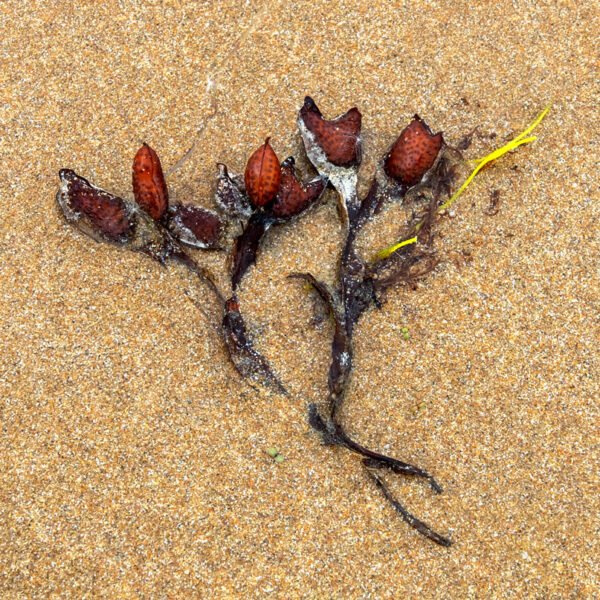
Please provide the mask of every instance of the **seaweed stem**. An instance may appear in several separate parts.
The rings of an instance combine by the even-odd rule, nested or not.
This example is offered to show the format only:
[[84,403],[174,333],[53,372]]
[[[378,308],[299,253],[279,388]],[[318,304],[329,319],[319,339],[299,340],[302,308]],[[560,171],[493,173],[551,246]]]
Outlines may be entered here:
[[[396,473],[421,477],[427,480],[436,493],[441,493],[442,489],[433,476],[423,469],[369,449],[355,441],[346,433],[339,417],[339,412],[345,398],[352,369],[352,338],[355,326],[364,312],[377,300],[375,294],[377,283],[371,276],[371,271],[357,253],[355,243],[359,232],[381,205],[377,176],[373,181],[366,197],[361,204],[357,199],[357,168],[348,171],[336,170],[327,173],[331,183],[339,194],[340,204],[345,210],[341,211],[342,222],[347,228],[346,238],[340,259],[338,282],[335,290],[309,273],[293,273],[288,277],[305,280],[310,283],[328,307],[333,317],[335,327],[331,349],[331,360],[328,377],[328,393],[329,416],[326,420],[320,415],[315,405],[309,405],[309,422],[313,428],[319,431],[324,442],[329,445],[338,445],[364,457],[363,463],[374,481],[386,498],[410,526],[440,545],[449,546],[450,541],[437,534],[424,523],[408,512],[390,493],[380,476],[373,473],[373,469],[387,469]],[[413,239],[402,243],[388,253],[387,257],[400,248],[417,242],[416,234]]]
[[186,267],[191,272],[197,275],[199,279],[211,289],[222,306],[225,302],[225,298],[218,286],[212,273],[205,267],[199,264],[184,251],[181,249],[175,251],[171,256],[171,258]]
[[453,542],[448,538],[441,535],[436,532],[428,525],[410,513],[392,494],[380,475],[370,470],[365,464],[367,473],[381,491],[386,499],[401,516],[406,523],[421,534],[437,544],[444,547],[450,547]]

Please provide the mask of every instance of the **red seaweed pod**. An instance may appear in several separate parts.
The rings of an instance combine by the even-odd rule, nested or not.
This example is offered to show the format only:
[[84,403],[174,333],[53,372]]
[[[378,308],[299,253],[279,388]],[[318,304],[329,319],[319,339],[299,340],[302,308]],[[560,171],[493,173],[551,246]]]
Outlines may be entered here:
[[275,197],[279,188],[281,177],[281,167],[278,159],[269,142],[269,138],[267,138],[264,144],[255,151],[248,160],[244,176],[246,191],[252,203],[256,207],[262,207],[270,203]]
[[419,183],[428,170],[432,167],[443,144],[443,137],[441,132],[434,134],[427,124],[416,114],[414,119],[402,132],[387,154],[384,160],[384,167],[386,174],[400,183],[409,186]]
[[220,247],[220,241],[223,228],[223,223],[216,213],[199,206],[177,204],[169,209],[169,217],[168,228],[175,238],[187,245],[192,247],[204,249],[213,249]]
[[135,219],[132,211],[124,200],[95,186],[69,169],[63,169],[59,171],[60,187],[57,197],[58,202],[68,221],[74,224],[85,233],[95,238],[123,244],[131,240],[135,229]]
[[139,206],[144,210],[156,221],[161,220],[165,214],[168,207],[168,191],[158,154],[145,142],[135,155],[133,163],[132,184],[135,199]]
[[312,134],[326,156],[327,160],[334,165],[341,167],[357,166],[361,160],[361,140],[360,136],[362,116],[356,107],[352,108],[345,113],[332,120],[325,120],[313,99],[307,96],[300,111],[299,116],[305,126]]
[[282,218],[290,218],[302,212],[320,197],[324,191],[326,186],[324,179],[320,178],[311,181],[304,186],[299,181],[296,176],[294,159],[290,157],[283,162],[281,170],[281,183],[275,200],[271,208],[271,212],[275,217]]

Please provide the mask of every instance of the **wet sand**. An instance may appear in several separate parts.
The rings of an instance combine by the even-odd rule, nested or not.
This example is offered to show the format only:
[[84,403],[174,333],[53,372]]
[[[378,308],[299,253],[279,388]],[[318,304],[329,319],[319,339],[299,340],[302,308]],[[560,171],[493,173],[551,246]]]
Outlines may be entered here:
[[[5,2],[0,5],[0,205],[0,314],[3,340],[0,362],[0,593],[3,598],[49,597],[440,598],[592,598],[598,594],[598,295],[598,76],[595,32],[600,29],[599,13],[592,3],[444,4],[277,2]],[[355,372],[343,416],[350,432],[364,443],[430,470],[445,488],[439,497],[418,481],[388,476],[390,487],[416,513],[456,542],[451,549],[437,547],[406,526],[367,479],[356,456],[323,446],[306,421],[307,404],[325,401],[331,325],[313,323],[314,301],[287,273],[304,270],[333,282],[342,238],[333,198],[292,225],[271,232],[257,264],[243,283],[241,301],[257,342],[291,392],[289,397],[258,391],[243,383],[228,362],[216,328],[222,314],[213,297],[182,269],[91,241],[64,223],[55,205],[58,168],[68,167],[113,193],[130,196],[131,159],[144,140],[161,154],[173,198],[211,207],[217,160],[240,173],[248,156],[269,134],[278,156],[303,155],[294,116],[308,93],[330,118],[356,105],[363,114],[365,153],[362,181],[416,111],[453,144],[477,125],[481,133],[465,155],[473,159],[498,146],[526,126],[547,103],[554,103],[536,141],[482,172],[442,225],[437,248],[444,262],[414,291],[402,287],[390,293],[382,310],[367,313],[355,334]],[[398,228],[391,211],[381,215],[363,243],[374,248],[394,241]],[[224,253],[194,254],[226,282]],[[486,215],[493,190],[500,191],[499,213]],[[286,460],[276,464],[265,451],[276,445]]]

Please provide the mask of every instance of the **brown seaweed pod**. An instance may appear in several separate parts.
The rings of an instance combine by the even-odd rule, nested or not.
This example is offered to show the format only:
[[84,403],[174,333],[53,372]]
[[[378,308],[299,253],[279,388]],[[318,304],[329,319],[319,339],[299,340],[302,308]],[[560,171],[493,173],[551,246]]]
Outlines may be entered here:
[[132,184],[135,199],[139,206],[143,209],[156,221],[161,220],[167,211],[168,205],[168,191],[158,154],[145,142],[135,155],[133,163]]
[[199,206],[177,204],[169,209],[169,215],[168,228],[177,240],[191,247],[203,249],[212,249],[219,248],[221,236],[223,229],[223,224],[220,218],[214,212]]
[[282,165],[281,172],[281,183],[275,200],[271,208],[271,213],[278,218],[290,218],[301,213],[320,197],[325,190],[326,184],[324,179],[319,178],[309,182],[304,186],[298,181],[295,171],[295,162],[293,157],[289,157]]
[[360,136],[362,115],[356,107],[352,108],[345,113],[332,120],[325,120],[313,99],[307,96],[300,111],[299,116],[308,130],[312,133],[315,138],[316,143],[320,146],[328,161],[338,167],[349,167],[359,165],[361,158],[361,140]]
[[63,169],[59,171],[60,187],[57,199],[68,221],[75,224],[83,231],[95,239],[124,244],[131,240],[135,232],[135,208],[130,207],[123,199],[101,189],[69,169]]
[[416,114],[413,120],[402,132],[387,154],[384,160],[384,168],[387,175],[402,184],[409,186],[419,183],[423,177],[433,165],[443,144],[443,137],[441,132],[434,134],[427,124]]
[[252,154],[247,163],[244,176],[245,182],[246,192],[255,207],[262,207],[270,203],[275,197],[278,191],[281,179],[281,167],[277,157],[269,142],[270,138],[266,138],[265,143]]

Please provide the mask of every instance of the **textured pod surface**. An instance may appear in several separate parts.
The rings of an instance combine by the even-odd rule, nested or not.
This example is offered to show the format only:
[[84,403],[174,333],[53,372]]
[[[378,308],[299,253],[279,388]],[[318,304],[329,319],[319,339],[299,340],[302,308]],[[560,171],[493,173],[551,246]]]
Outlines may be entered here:
[[168,227],[172,234],[180,241],[185,244],[193,247],[205,249],[218,248],[223,227],[223,224],[217,214],[207,209],[198,206],[186,205],[175,205],[169,211],[170,217]]
[[321,148],[330,163],[342,167],[347,167],[359,164],[361,159],[361,141],[360,137],[362,116],[355,106],[345,113],[332,120],[325,120],[313,99],[307,96],[299,115],[306,127],[314,136],[317,143]]
[[218,208],[226,217],[242,219],[248,219],[252,212],[252,207],[249,202],[247,197],[240,188],[235,179],[230,176],[226,165],[218,162],[219,173],[215,193],[215,202]]
[[157,153],[148,145],[144,143],[134,157],[132,179],[134,197],[139,206],[144,209],[155,221],[162,219],[168,207],[168,191],[160,160]]
[[318,199],[324,191],[326,186],[325,181],[321,178],[311,181],[304,186],[299,181],[296,176],[293,158],[289,157],[282,165],[281,172],[281,184],[275,200],[271,209],[272,214],[279,218],[289,218],[302,212]]
[[57,200],[67,220],[92,237],[125,244],[133,235],[135,227],[131,212],[123,199],[107,192],[93,185],[84,178],[79,176],[73,171],[69,169],[63,169],[59,172],[60,182],[60,188],[57,196]]
[[279,188],[281,177],[281,167],[278,159],[267,138],[264,144],[255,151],[247,162],[245,173],[245,183],[246,191],[253,205],[257,207],[261,207],[266,205],[272,201],[275,197]]
[[402,132],[386,156],[384,166],[386,173],[395,180],[406,185],[414,185],[420,182],[423,177],[434,163],[443,143],[443,137],[441,132],[434,135],[428,125],[416,115],[414,119]]

